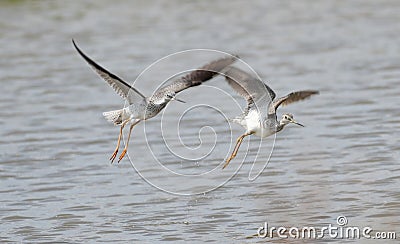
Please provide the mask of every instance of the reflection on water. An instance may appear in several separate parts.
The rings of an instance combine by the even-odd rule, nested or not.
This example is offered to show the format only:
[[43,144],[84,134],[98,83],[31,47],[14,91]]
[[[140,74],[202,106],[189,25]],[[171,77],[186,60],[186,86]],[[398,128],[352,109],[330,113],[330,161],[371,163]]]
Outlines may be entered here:
[[[273,1],[243,2],[193,2],[167,1],[152,5],[145,1],[127,2],[5,1],[0,4],[0,42],[2,49],[0,77],[1,87],[0,108],[0,195],[0,240],[5,241],[141,241],[175,241],[258,242],[257,238],[249,239],[266,220],[273,226],[322,226],[335,223],[337,215],[345,215],[352,226],[370,226],[377,231],[399,231],[398,211],[400,206],[399,180],[400,92],[398,88],[400,74],[399,19],[400,5],[397,1],[329,2],[300,1],[292,2]],[[121,164],[110,165],[107,160],[115,146],[118,129],[103,121],[101,112],[121,107],[123,102],[106,84],[93,74],[72,48],[71,37],[75,39],[88,54],[107,68],[130,81],[154,61],[173,52],[193,48],[209,48],[240,54],[280,96],[297,89],[318,89],[322,94],[305,102],[282,108],[279,113],[292,112],[306,128],[290,127],[277,136],[275,149],[268,167],[253,183],[248,180],[248,175],[259,141],[255,136],[248,146],[249,156],[236,176],[221,188],[202,195],[180,196],[166,193],[147,184],[125,159]],[[202,183],[158,174],[158,167],[145,140],[144,127],[152,146],[168,168],[185,174],[206,172],[217,167],[229,151],[229,143],[242,132],[242,128],[233,124],[232,133],[217,112],[208,110],[189,115],[180,129],[185,144],[195,147],[203,140],[203,147],[214,141],[214,130],[218,136],[216,147],[209,157],[200,162],[175,160],[163,147],[158,134],[161,116],[135,128],[129,155],[133,162],[143,167],[140,173],[150,175],[165,187],[181,186],[188,191],[201,191]],[[192,105],[207,102],[217,104],[229,119],[240,113],[240,108],[230,100],[202,92],[192,89],[178,95]],[[136,83],[138,89],[149,95],[171,72],[172,67],[178,70],[188,65],[197,67],[206,60],[192,60],[172,64],[151,78]],[[170,105],[164,119],[169,132],[176,128],[172,121],[187,108],[176,103]],[[209,182],[228,179],[241,163],[233,160],[226,172],[217,170]],[[221,88],[233,94],[219,77],[201,89]],[[258,162],[263,163],[267,159],[270,142],[266,139]],[[208,122],[213,129],[202,129],[199,138],[199,129]],[[175,149],[180,150],[178,140],[170,140]]]

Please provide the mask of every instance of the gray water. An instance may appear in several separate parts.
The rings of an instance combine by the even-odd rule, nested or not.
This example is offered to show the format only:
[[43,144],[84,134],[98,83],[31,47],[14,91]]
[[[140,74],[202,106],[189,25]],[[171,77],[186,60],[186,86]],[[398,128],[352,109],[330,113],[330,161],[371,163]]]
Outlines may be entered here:
[[[336,218],[341,215],[348,217],[348,226],[370,226],[374,231],[395,231],[400,236],[400,166],[399,162],[400,140],[400,3],[396,1],[369,1],[362,1],[196,1],[158,1],[152,4],[146,1],[0,1],[0,79],[1,85],[0,108],[0,241],[25,242],[65,241],[70,242],[134,242],[179,241],[228,243],[266,242],[253,234],[267,221],[272,226],[296,227],[337,225]],[[159,59],[173,53],[194,48],[212,49],[238,54],[281,96],[299,89],[318,89],[321,94],[303,102],[280,108],[278,113],[291,112],[305,127],[290,126],[277,135],[272,155],[268,161],[275,137],[264,139],[256,160],[260,139],[256,137],[247,138],[237,157],[224,172],[219,168],[231,150],[232,144],[243,131],[240,126],[227,124],[224,116],[231,118],[242,112],[233,99],[245,105],[221,78],[178,94],[187,104],[170,103],[164,114],[135,127],[127,158],[118,164],[110,164],[108,160],[116,144],[118,130],[102,118],[103,111],[121,108],[125,103],[108,85],[93,73],[72,47],[71,38],[75,39],[83,50],[102,65],[130,82],[134,81],[143,70]],[[170,75],[188,68],[195,68],[223,54],[200,52],[199,56],[192,54],[182,58],[172,59],[136,81],[135,86],[147,96]],[[176,136],[177,121],[186,109],[197,104],[206,104],[214,107],[202,106],[183,117],[179,130],[182,141]],[[269,161],[263,172],[252,182],[248,173],[255,161],[255,174]],[[275,242],[294,241],[276,238]],[[160,135],[165,132],[166,143]]]

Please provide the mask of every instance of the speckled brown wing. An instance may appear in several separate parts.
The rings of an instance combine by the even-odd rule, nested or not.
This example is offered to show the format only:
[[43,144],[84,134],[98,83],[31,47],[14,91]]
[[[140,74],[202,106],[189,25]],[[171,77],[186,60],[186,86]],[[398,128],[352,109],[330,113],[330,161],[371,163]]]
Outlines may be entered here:
[[299,101],[306,99],[313,95],[318,94],[319,94],[319,91],[313,90],[305,90],[303,91],[299,91],[293,92],[285,96],[280,98],[273,102],[269,109],[269,114],[275,114],[278,107],[282,105],[283,106]]
[[85,61],[91,66],[93,70],[113,88],[116,92],[119,95],[125,99],[131,104],[138,104],[145,103],[145,96],[143,95],[137,90],[124,81],[120,78],[114,74],[110,72],[95,62],[91,59],[79,49],[73,39],[72,41],[75,48]]
[[171,84],[161,88],[154,93],[153,97],[160,97],[167,91],[174,91],[176,94],[190,87],[197,86],[219,74],[227,67],[232,64],[237,60],[238,60],[238,56],[229,56],[211,62],[199,68],[198,68],[186,75],[181,77],[175,81],[171,83]]
[[229,67],[224,74],[229,85],[241,96],[246,99],[247,103],[247,107],[244,114],[246,114],[252,109],[257,109],[261,115],[260,118],[264,118],[269,105],[276,95],[273,90],[259,79],[240,69],[235,67]]

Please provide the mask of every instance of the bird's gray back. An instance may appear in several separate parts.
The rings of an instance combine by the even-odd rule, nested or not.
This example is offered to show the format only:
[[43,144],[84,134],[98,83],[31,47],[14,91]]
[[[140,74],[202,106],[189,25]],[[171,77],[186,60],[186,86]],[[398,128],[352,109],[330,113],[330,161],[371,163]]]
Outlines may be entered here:
[[128,109],[129,113],[128,114],[133,117],[132,118],[144,120],[151,118],[157,115],[163,109],[164,109],[167,104],[167,102],[160,103],[156,103],[148,100],[147,103],[135,104],[130,105],[125,109]]

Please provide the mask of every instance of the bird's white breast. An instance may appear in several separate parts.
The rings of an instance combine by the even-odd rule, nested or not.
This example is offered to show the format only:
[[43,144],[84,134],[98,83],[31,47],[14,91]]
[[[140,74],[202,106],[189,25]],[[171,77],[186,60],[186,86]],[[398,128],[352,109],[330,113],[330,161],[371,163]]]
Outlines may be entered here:
[[261,120],[259,114],[256,110],[251,110],[245,118],[244,118],[246,122],[241,125],[246,128],[246,133],[254,132],[254,134],[263,138],[271,135],[275,133],[275,132],[268,127],[262,123],[259,122],[263,120]]

